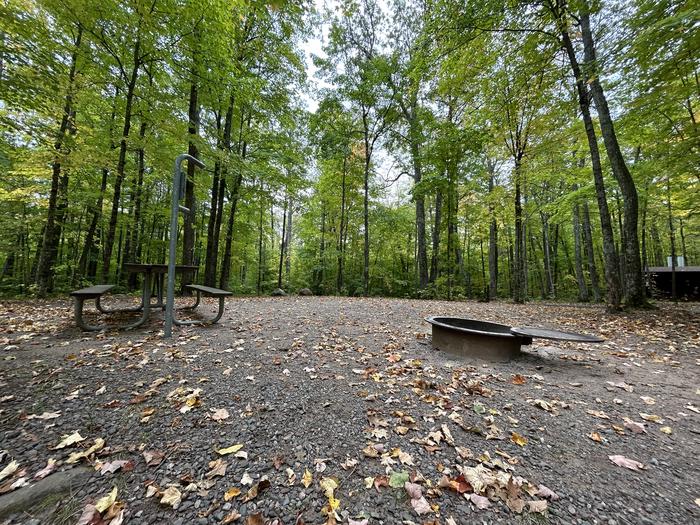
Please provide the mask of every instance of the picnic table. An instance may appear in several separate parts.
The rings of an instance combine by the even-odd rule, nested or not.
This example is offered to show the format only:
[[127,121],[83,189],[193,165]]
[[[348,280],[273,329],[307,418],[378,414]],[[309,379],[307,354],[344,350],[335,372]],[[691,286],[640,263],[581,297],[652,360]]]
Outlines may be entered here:
[[[105,328],[87,324],[82,317],[83,304],[86,299],[94,299],[97,310],[105,314],[128,312],[142,312],[141,317],[134,322],[120,327],[126,329],[136,328],[144,324],[149,318],[151,309],[158,308],[165,309],[164,296],[164,278],[168,271],[168,264],[135,263],[126,263],[123,268],[130,273],[143,273],[144,277],[140,304],[134,307],[112,309],[104,307],[101,303],[101,297],[111,289],[114,285],[99,285],[75,291],[70,294],[76,299],[75,308],[75,316],[77,325],[84,330],[95,331]],[[198,270],[198,266],[190,265],[175,265],[175,273],[194,273]],[[153,288],[155,288],[156,303],[151,302]],[[198,305],[199,301],[193,306],[187,308],[193,308]]]

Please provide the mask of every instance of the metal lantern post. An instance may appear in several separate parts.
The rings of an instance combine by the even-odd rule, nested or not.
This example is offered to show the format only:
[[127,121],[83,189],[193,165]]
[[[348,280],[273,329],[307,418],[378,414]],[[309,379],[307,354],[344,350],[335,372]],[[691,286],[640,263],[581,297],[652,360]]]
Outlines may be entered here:
[[204,163],[189,154],[181,154],[175,159],[172,196],[171,203],[171,213],[169,247],[169,258],[167,280],[166,302],[164,336],[168,338],[172,336],[173,313],[174,305],[175,274],[178,226],[178,216],[179,212],[188,213],[192,211],[178,203],[185,195],[186,179],[183,175],[181,169],[181,164],[185,159],[201,168],[205,167]]

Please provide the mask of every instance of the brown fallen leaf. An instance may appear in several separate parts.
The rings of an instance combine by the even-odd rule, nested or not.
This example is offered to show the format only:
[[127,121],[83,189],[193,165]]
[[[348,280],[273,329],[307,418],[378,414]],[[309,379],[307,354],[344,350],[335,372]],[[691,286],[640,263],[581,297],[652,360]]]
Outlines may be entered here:
[[526,383],[527,381],[525,377],[523,375],[519,374],[513,374],[511,382],[516,385],[522,385]]
[[241,515],[238,511],[234,509],[229,514],[225,515],[222,521],[221,522],[222,525],[227,525],[236,521],[241,517]]
[[592,410],[585,411],[589,414],[602,419],[610,419],[610,418],[606,413],[602,411]]
[[56,466],[56,460],[50,457],[47,461],[47,465],[42,469],[35,474],[34,477],[35,480],[39,480],[44,478],[50,474],[55,470]]
[[227,467],[228,463],[221,458],[215,460],[208,463],[209,467],[211,470],[205,474],[205,477],[210,478],[210,479],[217,476],[224,476],[226,472]]
[[264,517],[263,517],[262,513],[255,513],[257,514],[250,515],[246,518],[245,525],[265,525]]
[[538,487],[536,494],[537,495],[543,498],[550,499],[548,500],[554,501],[558,500],[560,496],[553,491],[544,485],[540,484]]
[[533,501],[529,501],[527,502],[530,512],[537,513],[543,513],[547,510],[548,504],[546,500],[535,500]]
[[251,487],[246,494],[242,500],[244,503],[252,500],[255,498],[261,493],[270,487],[271,485],[270,481],[266,479],[262,479],[262,480]]
[[647,432],[644,424],[640,423],[634,421],[629,418],[623,418],[624,423],[624,427],[636,434],[646,433]]
[[160,464],[163,460],[165,456],[163,452],[156,450],[148,450],[143,452],[143,456],[146,462],[146,466],[156,466]]
[[613,463],[617,465],[634,471],[638,471],[642,469],[646,469],[646,466],[644,464],[621,455],[612,455],[608,457]]
[[486,497],[473,493],[468,495],[464,494],[478,509],[483,510],[489,508],[491,505],[490,501]]
[[598,432],[591,432],[588,436],[590,439],[596,442],[601,443],[603,442],[603,438],[601,436]]

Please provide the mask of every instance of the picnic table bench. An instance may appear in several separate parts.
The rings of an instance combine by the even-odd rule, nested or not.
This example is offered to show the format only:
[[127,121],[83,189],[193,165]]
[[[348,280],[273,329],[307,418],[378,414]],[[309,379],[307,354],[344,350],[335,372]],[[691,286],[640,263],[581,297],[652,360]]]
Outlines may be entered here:
[[83,318],[83,311],[84,301],[87,300],[94,299],[98,310],[102,311],[100,300],[101,296],[110,291],[116,285],[97,285],[76,290],[69,294],[75,298],[74,312],[76,323],[83,331],[96,331],[101,329],[101,327],[86,324]]
[[195,309],[200,303],[201,295],[216,297],[219,299],[219,303],[217,315],[212,319],[200,321],[180,321],[174,318],[173,321],[176,325],[203,324],[214,324],[220,319],[224,312],[225,298],[232,295],[232,292],[202,285],[191,284],[184,286],[188,289],[196,292],[196,300],[193,306],[186,307],[186,309]]

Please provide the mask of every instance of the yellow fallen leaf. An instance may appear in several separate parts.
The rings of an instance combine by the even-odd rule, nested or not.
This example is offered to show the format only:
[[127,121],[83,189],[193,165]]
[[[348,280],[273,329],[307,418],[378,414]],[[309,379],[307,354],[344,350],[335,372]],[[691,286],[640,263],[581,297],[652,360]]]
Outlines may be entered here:
[[302,484],[307,488],[311,485],[313,481],[313,477],[311,472],[307,469],[305,469],[302,479]]
[[116,500],[118,488],[115,486],[110,493],[106,496],[99,499],[95,504],[95,508],[98,512],[102,513],[114,504]]
[[18,461],[13,460],[1,471],[0,472],[0,480],[1,480],[13,474],[18,469],[19,465]]
[[164,505],[168,505],[175,508],[180,504],[181,500],[181,493],[177,488],[173,487],[168,487],[162,494],[161,498],[160,503]]
[[231,487],[226,491],[224,495],[224,499],[225,501],[229,501],[234,498],[240,495],[241,494],[241,490],[239,488],[235,487]]
[[639,413],[640,417],[645,420],[657,423],[663,423],[663,419],[659,416],[654,414]]
[[77,431],[72,434],[68,435],[63,435],[60,443],[53,449],[61,449],[74,444],[82,441],[85,439]]
[[516,432],[512,432],[511,434],[511,438],[510,438],[512,442],[522,447],[526,445],[528,441],[525,437],[521,435]]
[[325,477],[318,483],[324,491],[324,494],[329,498],[333,496],[334,491],[338,486],[337,482],[333,478]]
[[668,435],[671,435],[673,431],[672,432],[672,428],[668,426],[665,426],[658,429],[662,432]]
[[93,446],[86,450],[82,452],[71,453],[69,457],[66,461],[66,463],[71,464],[78,462],[81,458],[87,458],[96,451],[101,450],[104,446],[105,442],[103,438],[96,438]]
[[235,445],[217,450],[218,454],[222,455],[226,455],[230,454],[235,453],[242,449],[244,445],[242,444],[237,444]]

